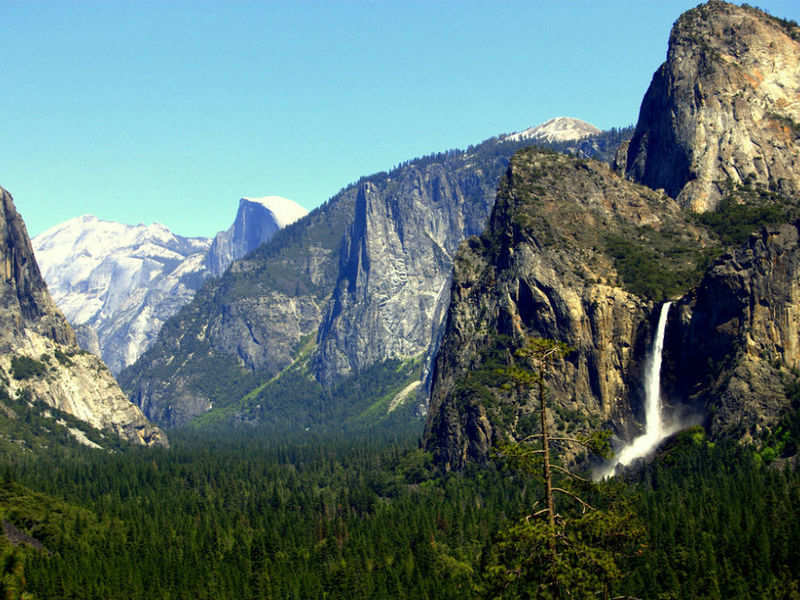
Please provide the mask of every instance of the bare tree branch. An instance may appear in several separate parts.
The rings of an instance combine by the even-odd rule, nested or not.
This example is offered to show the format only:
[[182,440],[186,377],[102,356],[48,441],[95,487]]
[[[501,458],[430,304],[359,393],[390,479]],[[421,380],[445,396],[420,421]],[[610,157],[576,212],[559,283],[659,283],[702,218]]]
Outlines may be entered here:
[[[576,443],[585,447],[588,447],[589,445],[586,440],[582,440],[578,438],[559,436],[561,437],[556,437],[548,436],[549,441],[563,441]],[[533,433],[535,434],[530,434],[520,440],[519,439],[519,443],[523,443],[535,438],[542,438],[544,434],[540,433]]]
[[572,472],[567,469],[555,464],[551,464],[551,468],[563,473],[579,481],[583,482],[587,482],[588,480]]
[[596,510],[595,508],[586,502],[576,495],[562,488],[554,487],[551,489],[554,491],[558,491],[572,498],[576,501],[581,504],[582,508],[582,512],[586,513],[586,509],[592,510]]
[[587,441],[576,438],[568,437],[550,437],[550,441],[566,441],[573,442],[579,444],[583,446],[588,446]]
[[535,518],[543,514],[547,513],[549,509],[545,508],[544,508],[528,516],[526,519]]

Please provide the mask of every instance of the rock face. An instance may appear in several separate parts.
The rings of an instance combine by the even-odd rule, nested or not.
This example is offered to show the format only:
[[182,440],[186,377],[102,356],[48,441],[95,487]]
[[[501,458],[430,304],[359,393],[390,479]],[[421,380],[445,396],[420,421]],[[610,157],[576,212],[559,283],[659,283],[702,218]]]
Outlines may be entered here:
[[45,283],[41,276],[24,223],[16,211],[11,195],[0,187],[0,198],[2,202],[2,210],[0,226],[0,252],[2,252],[2,272],[4,285],[0,289],[0,342],[4,352],[10,351],[18,340],[26,331],[31,330],[60,344],[75,345],[74,334],[68,324],[58,312],[49,294]]
[[176,312],[179,307],[189,301],[204,279],[203,260],[210,244],[207,239],[178,237],[159,224],[130,226],[101,220],[91,216],[83,216],[58,225],[35,237],[33,245],[56,303],[76,330],[80,344],[85,349],[99,354],[113,372],[117,373],[135,360],[154,339],[164,320]]
[[242,199],[235,221],[227,231],[219,233],[214,240],[177,236],[160,224],[130,226],[85,216],[58,225],[32,239],[34,248],[55,301],[75,329],[81,347],[102,357],[113,373],[117,373],[134,362],[155,339],[163,323],[191,299],[209,275],[218,276],[236,259],[245,255],[272,237],[276,231],[304,215],[307,211],[290,200],[277,197]]
[[698,288],[679,302],[668,333],[667,344],[671,358],[665,379],[667,393],[705,414],[712,434],[750,439],[776,422],[788,405],[783,382],[790,381],[789,371],[800,367],[800,234],[797,223],[767,227],[754,234],[744,246],[722,256],[708,271]]
[[309,212],[291,200],[277,196],[268,196],[260,198],[241,198],[238,211],[233,224],[228,230],[218,233],[212,243],[205,260],[205,264],[212,276],[217,277],[221,276],[234,260],[241,258],[251,251],[267,241],[280,229],[304,217]]
[[409,358],[425,352],[439,328],[443,314],[442,305],[446,300],[452,257],[462,239],[482,231],[494,198],[494,177],[483,170],[436,163],[418,168],[410,167],[382,181],[366,182],[357,189],[353,221],[344,237],[337,282],[319,330],[315,369],[319,380],[330,383],[338,376],[359,372],[373,363],[392,358]]
[[[149,445],[166,445],[167,439],[161,430],[149,423],[139,409],[130,403],[100,359],[77,349],[73,332],[51,299],[41,275],[23,222],[16,211],[10,194],[0,188],[2,211],[0,215],[0,254],[4,268],[0,296],[2,304],[2,323],[0,365],[2,383],[10,395],[27,394],[53,407],[69,413],[101,430],[108,430],[131,442]],[[21,373],[15,364],[40,365],[31,373]]]
[[654,189],[662,188],[683,206],[698,212],[713,210],[731,185],[756,183],[783,194],[797,193],[800,186],[800,28],[750,7],[740,7],[717,0],[712,0],[680,16],[671,32],[667,60],[655,74],[642,103],[638,124],[627,155],[627,174],[633,179]]
[[[385,360],[418,358],[437,341],[449,289],[448,280],[454,252],[463,238],[481,231],[494,201],[496,184],[513,152],[529,142],[507,142],[494,138],[465,151],[452,151],[414,160],[388,173],[374,174],[345,189],[302,220],[280,231],[266,244],[236,263],[217,281],[210,282],[183,311],[167,322],[153,347],[121,375],[121,384],[153,420],[174,427],[213,408],[224,408],[252,392],[302,357],[310,376],[327,387],[347,376],[358,377],[366,368]],[[589,152],[615,152],[606,136],[595,136],[585,145]]]
[[[800,28],[755,9],[713,0],[679,17],[672,32],[667,62],[658,70],[644,100],[633,140],[619,149],[612,169],[657,191],[630,184],[593,166],[521,152],[513,158],[487,231],[458,252],[445,334],[436,361],[425,443],[445,468],[461,468],[469,460],[486,460],[490,445],[523,435],[531,407],[526,392],[503,388],[500,368],[515,361],[513,350],[525,339],[538,336],[564,341],[576,350],[547,374],[554,427],[610,427],[622,438],[631,438],[641,422],[641,376],[655,323],[656,307],[667,296],[674,301],[667,328],[660,384],[670,417],[700,419],[713,435],[758,442],[761,432],[772,429],[790,407],[786,385],[796,385],[799,356],[798,339],[800,240],[796,195],[800,187],[800,103]],[[700,217],[693,212],[726,211]]]
[[606,165],[528,150],[517,152],[501,185],[488,228],[480,238],[472,238],[457,254],[445,334],[436,361],[425,444],[445,468],[461,468],[468,460],[486,461],[491,445],[528,433],[522,426],[535,411],[531,398],[503,388],[494,368],[513,363],[513,351],[529,339],[539,337],[563,341],[576,350],[548,374],[557,429],[568,426],[567,414],[587,424],[612,423],[620,434],[636,431],[642,400],[640,384],[643,359],[652,330],[655,303],[628,291],[608,247],[609,239],[635,238],[647,230],[672,246],[664,249],[660,269],[677,268],[669,257],[676,248],[709,244],[703,232],[687,223],[678,205],[666,196],[619,178]]

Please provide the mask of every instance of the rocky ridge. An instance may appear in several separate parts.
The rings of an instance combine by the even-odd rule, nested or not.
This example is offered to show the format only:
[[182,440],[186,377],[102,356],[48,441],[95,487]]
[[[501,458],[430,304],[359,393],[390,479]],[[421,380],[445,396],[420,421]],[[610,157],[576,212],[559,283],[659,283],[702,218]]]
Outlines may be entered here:
[[148,445],[167,445],[167,439],[163,432],[148,421],[139,409],[130,403],[100,359],[90,354],[81,352],[76,344],[74,333],[51,299],[39,270],[23,221],[16,211],[10,194],[0,188],[2,211],[0,215],[0,262],[3,266],[3,284],[0,288],[0,321],[2,325],[0,336],[0,377],[4,395],[38,400],[89,423],[97,429],[109,431],[130,442]]
[[795,24],[772,17],[757,9],[712,0],[683,14],[676,22],[671,32],[666,62],[656,72],[642,103],[638,124],[627,153],[626,172],[629,177],[654,189],[662,188],[683,206],[698,212],[713,210],[731,187],[747,183],[760,185],[785,195],[796,194],[800,189],[800,30]]
[[[164,326],[157,342],[136,364],[122,373],[121,382],[133,400],[158,422],[173,427],[216,408],[223,409],[243,398],[254,399],[268,380],[289,369],[300,370],[307,379],[330,387],[387,361],[417,361],[436,345],[449,289],[448,280],[452,257],[461,239],[481,231],[494,201],[496,184],[512,153],[530,142],[505,142],[495,137],[465,151],[449,151],[410,161],[389,173],[377,173],[347,187],[304,219],[278,232],[270,242],[236,263],[219,279],[200,291],[192,302]],[[615,137],[604,134],[586,139],[586,152],[613,154]],[[262,413],[267,400],[259,399]]]
[[650,187],[632,186],[609,172],[598,189],[598,169],[572,161],[560,166],[563,181],[552,181],[549,159],[523,152],[514,157],[486,232],[458,252],[445,334],[436,363],[425,443],[445,468],[461,468],[469,460],[485,460],[492,444],[525,434],[531,399],[500,387],[497,368],[514,361],[514,349],[533,336],[562,340],[576,350],[548,373],[555,428],[612,428],[621,442],[641,430],[641,371],[661,301],[672,298],[662,369],[662,393],[669,419],[702,421],[714,437],[725,436],[756,443],[791,409],[787,388],[795,384],[798,361],[798,262],[797,185],[799,181],[797,111],[800,28],[755,9],[713,0],[680,16],[672,32],[667,62],[658,70],[644,100],[635,134],[628,147],[620,147],[614,170]]
[[33,238],[33,246],[54,300],[75,329],[81,347],[102,357],[113,373],[117,373],[134,362],[155,339],[163,323],[191,299],[207,277],[221,275],[234,259],[240,258],[266,241],[279,229],[304,215],[307,211],[290,200],[277,197],[242,199],[234,222],[227,231],[219,233],[212,241],[205,238],[187,238],[174,234],[161,224],[132,226],[100,220],[92,216],[78,217],[54,227]]
[[535,412],[533,399],[502,387],[494,368],[512,363],[514,350],[533,337],[563,340],[575,351],[549,372],[548,384],[555,409],[554,424],[558,431],[579,422],[586,428],[614,422],[622,436],[636,431],[642,400],[639,384],[643,360],[652,327],[653,300],[632,293],[614,258],[613,241],[620,239],[641,239],[643,248],[656,239],[662,246],[652,265],[660,271],[692,272],[702,256],[685,250],[714,244],[705,232],[689,223],[677,204],[667,196],[619,178],[604,164],[530,150],[517,152],[499,189],[497,200],[486,233],[462,246],[455,263],[450,305],[443,340],[436,360],[425,443],[445,468],[462,468],[468,460],[486,461],[491,446],[530,433],[524,426]]
[[788,407],[786,384],[795,380],[792,372],[800,368],[800,243],[799,222],[765,227],[754,233],[746,243],[721,256],[709,269],[698,287],[679,301],[668,330],[666,344],[669,359],[664,386],[666,395],[707,416],[707,424],[713,436],[728,435],[749,441],[757,440],[760,434],[772,427]]

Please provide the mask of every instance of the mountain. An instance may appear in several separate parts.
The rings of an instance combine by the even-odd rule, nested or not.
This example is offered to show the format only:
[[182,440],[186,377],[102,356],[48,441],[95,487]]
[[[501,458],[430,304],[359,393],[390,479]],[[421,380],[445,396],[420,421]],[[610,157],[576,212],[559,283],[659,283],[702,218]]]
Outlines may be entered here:
[[613,430],[617,447],[644,429],[642,376],[662,301],[670,299],[660,384],[665,413],[674,426],[700,420],[713,436],[762,443],[796,409],[791,402],[798,364],[798,228],[800,213],[796,192],[798,133],[792,124],[798,109],[789,99],[800,91],[800,28],[752,8],[713,0],[680,16],[673,29],[666,63],[658,69],[643,101],[634,137],[616,158],[627,180],[595,162],[523,151],[513,157],[486,231],[463,247],[457,256],[446,326],[433,374],[430,410],[424,442],[442,467],[459,469],[471,460],[486,461],[491,445],[523,437],[534,428],[532,400],[525,391],[502,385],[502,369],[515,362],[515,350],[533,337],[561,340],[574,350],[547,373],[555,431]]
[[54,227],[33,238],[33,245],[45,279],[56,303],[76,330],[82,347],[99,354],[114,373],[134,361],[152,341],[164,320],[190,299],[204,278],[203,261],[210,245],[207,239],[176,236],[160,224],[131,226],[102,220],[92,216],[81,216]]
[[[3,277],[0,287],[0,419],[8,426],[34,408],[46,417],[48,409],[71,416],[98,430],[109,432],[132,443],[151,445],[166,445],[167,439],[161,430],[149,423],[139,409],[130,403],[100,358],[78,349],[73,332],[51,298],[39,270],[24,223],[16,211],[10,194],[0,187],[0,263]],[[63,427],[82,442],[87,436],[82,429],[68,424],[51,413],[51,428]],[[17,438],[6,433],[4,440]],[[24,436],[19,443],[26,445]]]
[[692,411],[705,415],[707,428],[715,437],[728,436],[757,443],[798,407],[791,403],[792,386],[797,385],[797,369],[800,364],[800,319],[797,315],[800,307],[800,292],[796,283],[800,274],[800,221],[762,226],[741,245],[724,254],[710,266],[700,284],[677,303],[665,340],[665,352],[669,358],[662,386],[669,396],[678,399]]
[[[218,280],[209,282],[186,307],[164,325],[154,346],[120,376],[120,382],[149,417],[167,426],[181,425],[207,412],[225,420],[270,421],[279,412],[290,415],[280,422],[302,427],[319,425],[318,416],[340,405],[328,425],[359,416],[361,409],[378,418],[403,399],[414,407],[420,399],[416,393],[399,394],[420,378],[422,363],[436,345],[447,299],[452,258],[461,240],[482,230],[495,196],[496,184],[514,151],[529,144],[493,138],[463,151],[455,150],[410,161],[387,173],[377,173],[349,186],[305,218],[276,233],[270,242],[236,263]],[[586,151],[609,160],[614,155],[622,132],[616,131],[587,138]],[[353,392],[366,402],[367,379],[377,388],[371,405],[345,407],[344,396]]]
[[642,103],[639,121],[628,151],[626,170],[628,177],[655,189],[662,188],[682,205],[696,211],[713,210],[733,185],[757,184],[784,195],[796,194],[800,188],[800,145],[800,105],[797,100],[800,83],[800,39],[796,25],[768,15],[757,9],[713,0],[681,15],[672,29],[666,62],[657,70]]
[[627,434],[642,398],[639,388],[647,346],[653,327],[654,298],[640,291],[640,276],[627,278],[614,258],[620,244],[633,239],[634,250],[647,257],[660,285],[678,286],[691,280],[703,259],[702,247],[713,247],[713,240],[687,217],[670,197],[618,177],[605,164],[529,149],[516,153],[500,186],[492,216],[483,236],[470,239],[456,257],[446,326],[435,364],[425,442],[445,468],[461,468],[470,460],[486,460],[493,445],[532,432],[536,399],[512,387],[507,390],[496,370],[505,367],[525,340],[536,337],[560,340],[576,350],[554,367],[548,381],[556,431],[565,431],[577,421],[583,426],[616,423],[621,434]]
[[566,117],[556,117],[542,124],[514,133],[501,136],[502,140],[514,141],[528,140],[532,142],[540,141],[547,142],[561,142],[577,140],[590,136],[599,134],[601,130],[587,122],[578,119]]
[[242,257],[272,237],[276,231],[304,217],[309,212],[291,200],[277,196],[269,196],[258,198],[241,198],[237,215],[232,225],[228,230],[218,233],[212,242],[204,263],[213,277],[220,277],[233,261]]
[[234,259],[242,257],[268,239],[280,228],[305,214],[306,210],[286,198],[269,197],[257,199],[242,198],[235,221],[227,231],[219,233],[213,241],[202,238],[187,238],[174,234],[160,224],[132,226],[100,220],[91,216],[78,217],[49,229],[33,239],[33,245],[44,275],[56,303],[76,330],[81,347],[100,355],[114,374],[133,363],[154,340],[164,321],[191,299],[207,277],[220,275]]

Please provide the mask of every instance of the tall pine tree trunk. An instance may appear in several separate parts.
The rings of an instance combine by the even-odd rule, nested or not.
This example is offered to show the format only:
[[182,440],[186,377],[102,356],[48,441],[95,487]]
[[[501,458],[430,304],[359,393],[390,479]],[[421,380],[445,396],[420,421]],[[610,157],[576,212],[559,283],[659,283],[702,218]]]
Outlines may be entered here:
[[547,508],[549,525],[549,544],[553,560],[555,561],[557,552],[556,547],[556,535],[554,506],[551,471],[550,460],[549,437],[548,433],[546,403],[543,377],[540,373],[540,378],[538,383],[540,404],[540,411],[544,462],[543,467],[543,471],[545,483]]

